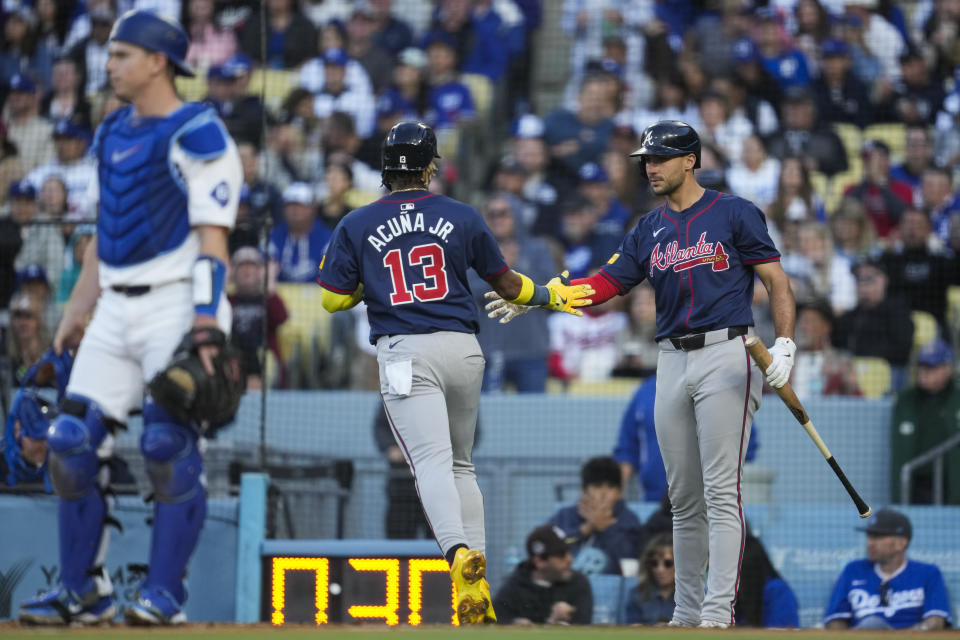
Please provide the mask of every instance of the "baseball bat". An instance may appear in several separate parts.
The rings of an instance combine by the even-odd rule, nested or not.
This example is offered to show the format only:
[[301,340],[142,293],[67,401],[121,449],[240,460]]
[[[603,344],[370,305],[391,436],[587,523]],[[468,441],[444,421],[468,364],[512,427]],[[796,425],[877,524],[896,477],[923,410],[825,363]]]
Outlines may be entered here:
[[[822,454],[842,484],[853,501],[861,518],[867,518],[872,514],[872,510],[864,501],[850,482],[822,439],[788,381],[780,388],[774,390],[804,429]],[[746,339],[745,344],[748,351],[762,371],[766,371],[772,361],[772,356],[759,338],[755,336],[751,336]]]

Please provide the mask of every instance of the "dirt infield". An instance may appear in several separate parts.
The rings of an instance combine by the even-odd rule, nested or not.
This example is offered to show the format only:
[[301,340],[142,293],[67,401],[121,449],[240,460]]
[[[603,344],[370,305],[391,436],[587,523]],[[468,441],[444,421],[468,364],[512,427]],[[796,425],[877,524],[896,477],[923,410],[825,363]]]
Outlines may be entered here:
[[745,638],[749,640],[780,640],[799,637],[820,640],[898,640],[905,637],[921,636],[927,639],[957,639],[960,635],[956,630],[935,633],[835,631],[817,630],[771,630],[753,629],[709,630],[674,629],[647,627],[501,627],[497,626],[456,629],[446,626],[416,628],[405,626],[393,628],[361,626],[331,626],[320,629],[314,626],[292,625],[276,628],[267,624],[243,625],[219,623],[189,624],[174,628],[140,629],[120,625],[89,628],[52,628],[24,627],[14,622],[0,623],[0,635],[4,640],[39,639],[69,635],[80,638],[105,638],[109,640],[177,640],[223,638],[235,638],[239,640],[291,640],[303,638],[322,640],[341,638],[352,640],[383,640],[392,636],[410,640],[418,638],[495,638],[499,640],[539,640],[587,638],[641,638],[645,640],[673,640],[702,639],[710,637],[729,638]]

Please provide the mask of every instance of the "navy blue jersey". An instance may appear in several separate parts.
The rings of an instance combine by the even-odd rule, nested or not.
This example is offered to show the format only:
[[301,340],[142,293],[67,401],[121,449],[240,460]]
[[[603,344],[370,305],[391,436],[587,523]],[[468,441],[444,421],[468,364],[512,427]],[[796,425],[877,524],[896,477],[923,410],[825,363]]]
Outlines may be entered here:
[[700,200],[684,211],[675,212],[664,205],[644,216],[624,239],[619,249],[600,271],[622,294],[648,277],[655,291],[657,314],[657,339],[739,325],[754,325],[751,309],[755,274],[751,265],[779,260],[780,255],[769,235],[763,213],[753,204],[739,197],[707,189]]
[[937,566],[931,564],[910,560],[887,582],[886,593],[881,595],[881,578],[873,563],[865,558],[848,563],[838,579],[825,612],[824,623],[837,619],[845,619],[855,626],[868,616],[882,616],[893,629],[907,628],[930,616],[939,616],[950,620],[950,603],[943,577]]
[[475,208],[446,197],[422,190],[392,194],[349,213],[336,227],[320,266],[319,285],[337,293],[351,293],[362,283],[371,331],[371,344],[382,335],[430,333],[440,331],[478,332],[477,311],[467,281],[467,269],[471,267],[485,280],[503,273],[508,267],[493,236]]

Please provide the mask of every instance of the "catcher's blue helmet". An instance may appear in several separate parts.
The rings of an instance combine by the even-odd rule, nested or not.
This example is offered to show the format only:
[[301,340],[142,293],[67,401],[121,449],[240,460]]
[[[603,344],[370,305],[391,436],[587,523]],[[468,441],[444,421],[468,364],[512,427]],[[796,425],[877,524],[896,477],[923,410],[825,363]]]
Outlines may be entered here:
[[187,64],[185,59],[189,45],[189,40],[186,32],[180,24],[173,20],[148,10],[133,9],[123,14],[114,25],[110,37],[110,41],[120,41],[132,44],[148,50],[165,55],[173,66],[177,75],[192,77],[196,74]]

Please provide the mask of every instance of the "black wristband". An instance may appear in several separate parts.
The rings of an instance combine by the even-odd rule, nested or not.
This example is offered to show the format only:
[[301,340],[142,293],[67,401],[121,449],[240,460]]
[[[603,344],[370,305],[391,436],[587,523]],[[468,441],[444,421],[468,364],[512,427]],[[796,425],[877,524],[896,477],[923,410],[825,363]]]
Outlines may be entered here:
[[544,306],[550,302],[550,292],[545,285],[535,285],[533,294],[530,299],[525,305],[528,306]]

